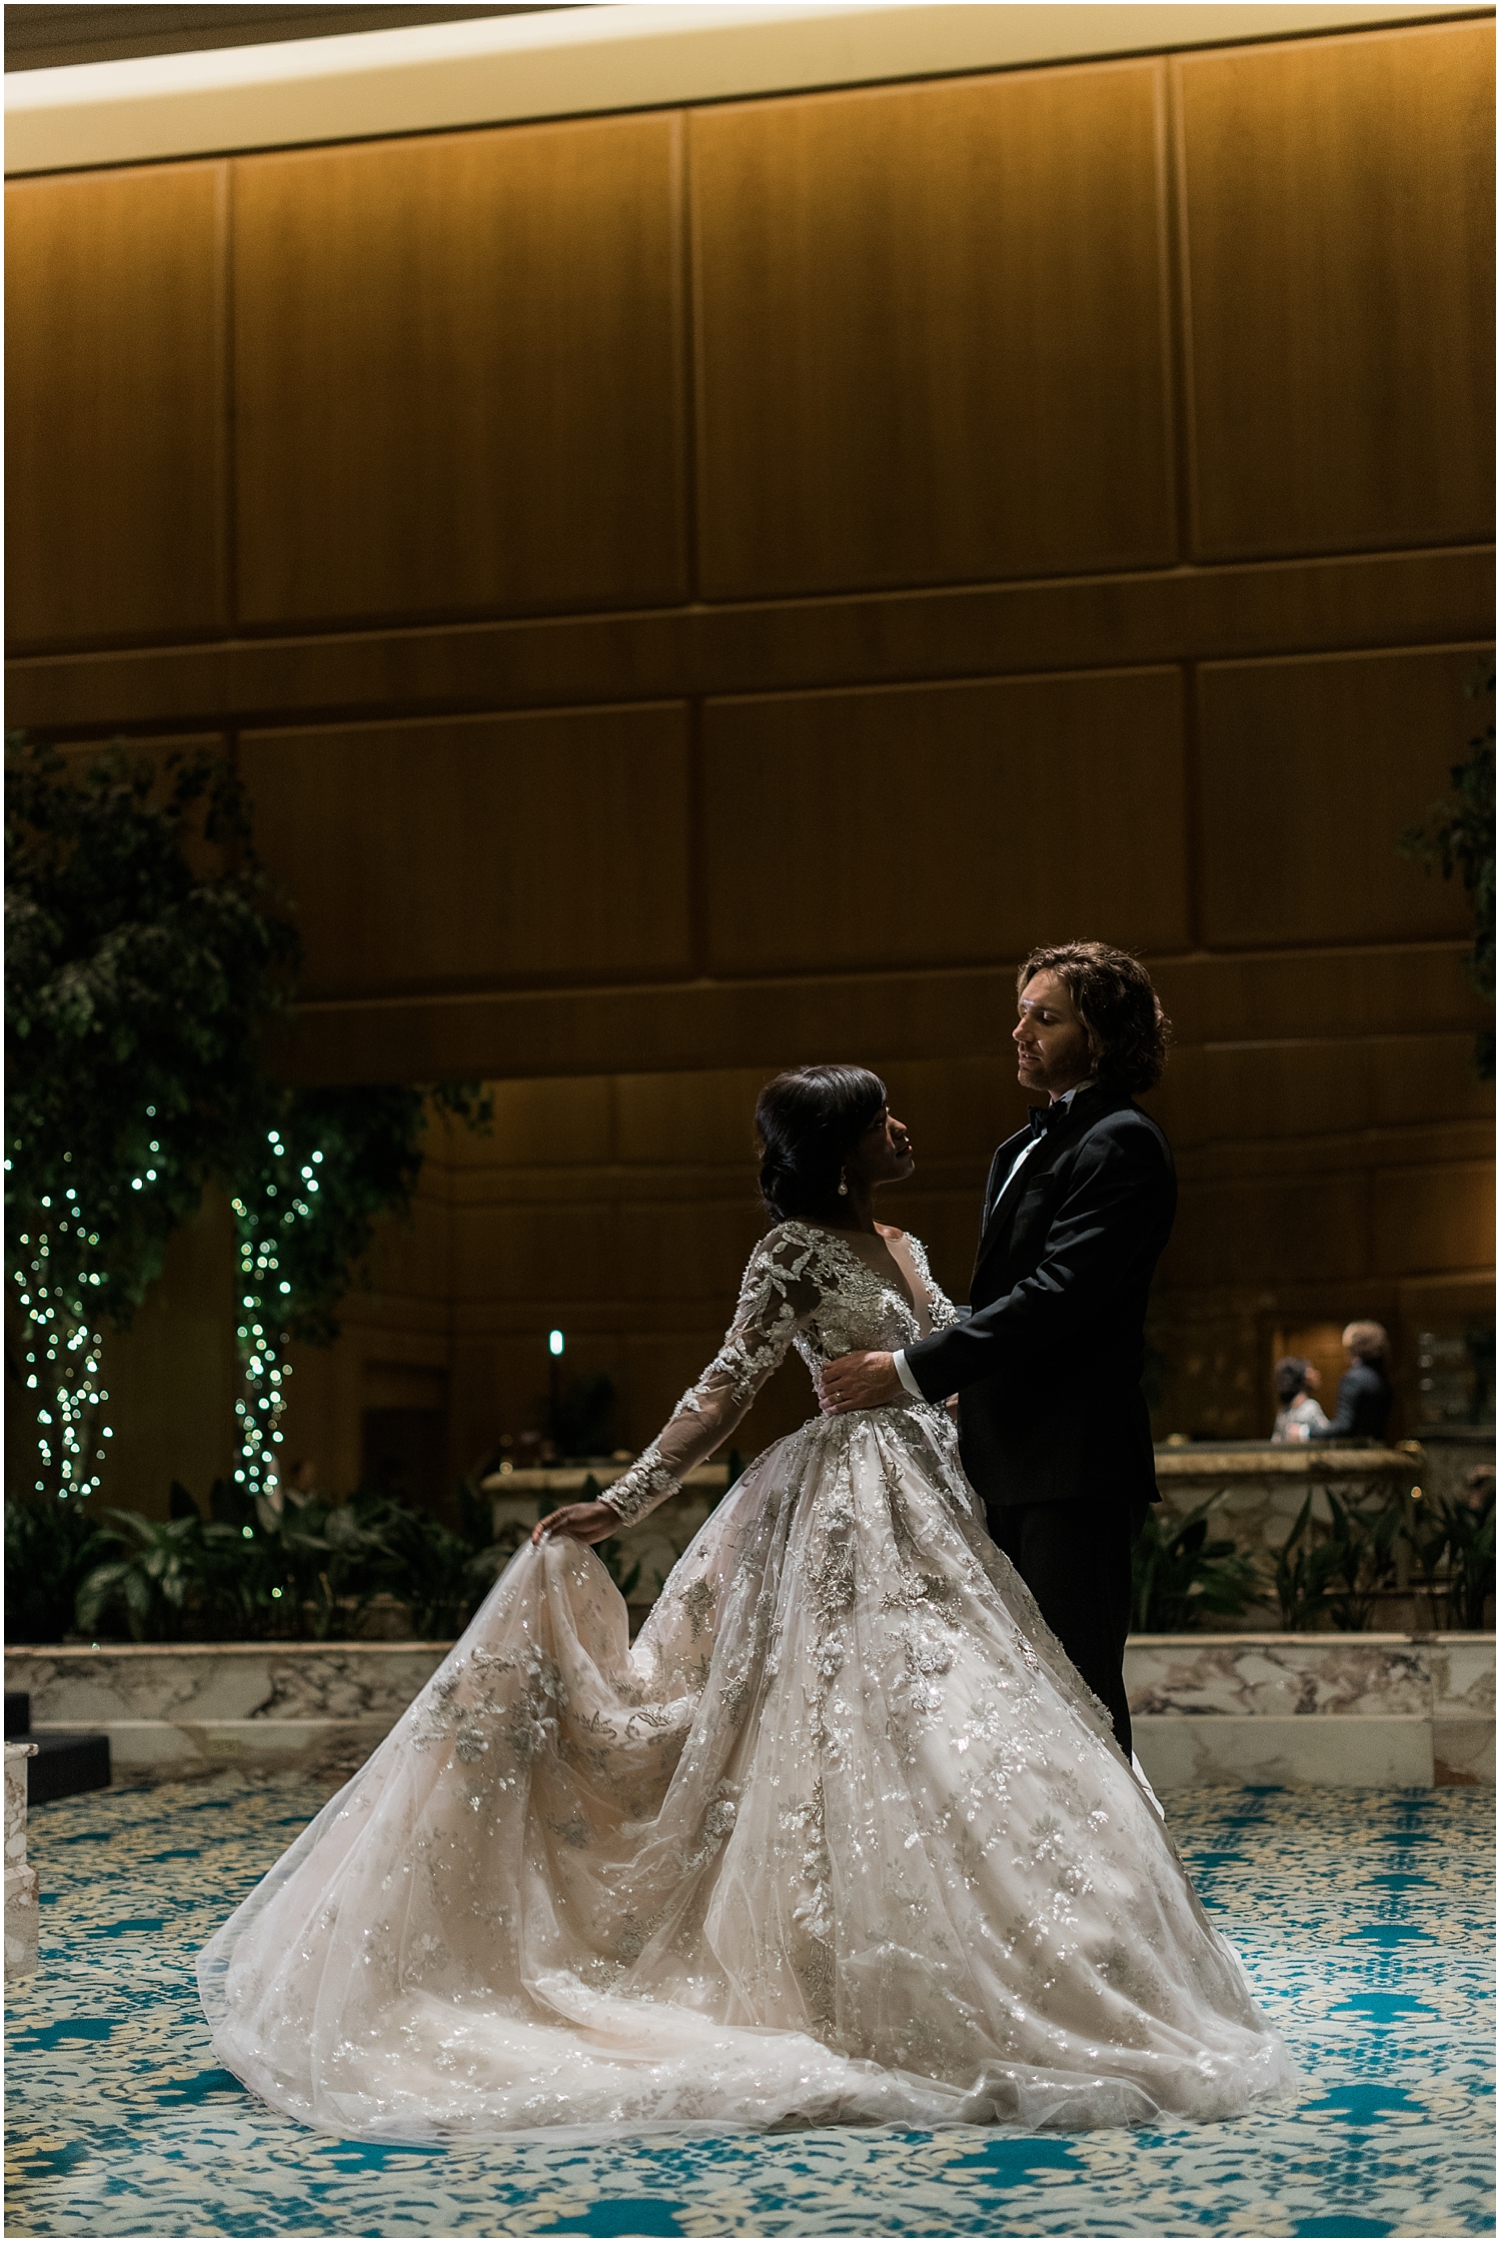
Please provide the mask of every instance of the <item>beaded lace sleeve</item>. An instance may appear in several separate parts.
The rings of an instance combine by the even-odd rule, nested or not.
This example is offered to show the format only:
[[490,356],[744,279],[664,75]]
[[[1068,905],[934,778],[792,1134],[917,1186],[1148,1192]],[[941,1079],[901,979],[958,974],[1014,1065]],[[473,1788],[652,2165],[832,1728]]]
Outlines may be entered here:
[[698,1381],[683,1396],[669,1422],[622,1477],[600,1499],[618,1512],[622,1525],[633,1524],[679,1487],[684,1475],[710,1456],[746,1414],[755,1396],[785,1356],[799,1327],[812,1315],[832,1281],[816,1234],[797,1223],[788,1223],[769,1233],[750,1257],[734,1317],[723,1344]]

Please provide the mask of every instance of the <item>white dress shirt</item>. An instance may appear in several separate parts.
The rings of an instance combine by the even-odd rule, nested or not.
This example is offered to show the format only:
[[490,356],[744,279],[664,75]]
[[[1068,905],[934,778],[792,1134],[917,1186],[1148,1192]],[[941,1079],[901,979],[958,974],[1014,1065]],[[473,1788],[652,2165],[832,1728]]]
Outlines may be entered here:
[[[996,1194],[984,1210],[986,1224],[993,1208],[1004,1195],[1021,1167],[1043,1140],[1043,1133],[1039,1132],[1030,1136],[1018,1152]],[[918,1401],[926,1399],[907,1364],[903,1348],[893,1354],[893,1364],[900,1383],[906,1392]],[[1066,1107],[1083,1090],[1094,1087],[1094,1077],[1075,1085],[1052,1104]]]

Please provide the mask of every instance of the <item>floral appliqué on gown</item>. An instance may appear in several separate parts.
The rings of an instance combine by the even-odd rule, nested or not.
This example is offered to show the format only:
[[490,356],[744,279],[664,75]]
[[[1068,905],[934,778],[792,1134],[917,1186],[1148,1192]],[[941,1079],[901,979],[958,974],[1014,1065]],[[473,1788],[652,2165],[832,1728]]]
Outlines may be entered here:
[[[1289,2082],[1292,2070],[1233,1953],[1205,1918],[1151,1798],[1119,1753],[1106,1716],[1042,1623],[1030,1595],[980,1523],[945,1408],[907,1401],[809,1424],[763,1453],[698,1532],[631,1647],[624,1603],[594,1551],[561,1535],[518,1552],[464,1636],[361,1772],[326,1807],[203,1951],[198,1977],[219,2060],[277,2109],[342,2136],[425,2143],[548,2126],[980,2123],[1081,2128],[1173,2115],[1220,2119]],[[915,1239],[903,1243],[924,1300],[826,1228],[787,1221],[754,1251],[725,1346],[608,1500],[631,1523],[723,1442],[791,1345],[815,1369],[852,1348],[895,1348],[954,1318]]]

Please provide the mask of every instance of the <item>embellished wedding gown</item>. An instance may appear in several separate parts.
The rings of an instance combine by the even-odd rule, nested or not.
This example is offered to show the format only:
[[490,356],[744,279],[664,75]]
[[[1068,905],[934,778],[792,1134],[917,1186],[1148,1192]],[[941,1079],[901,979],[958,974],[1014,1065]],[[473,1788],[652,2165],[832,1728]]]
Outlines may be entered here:
[[[622,1599],[593,1550],[563,1535],[519,1551],[459,1643],[365,1767],[310,1825],[203,1952],[198,1976],[218,2058],[269,2104],[337,2135],[422,2143],[546,2126],[995,2123],[1070,2128],[1233,2114],[1292,2075],[1232,1951],[1208,1924],[1154,1806],[1015,1572],[979,1524],[946,1409],[904,1400],[879,1410],[811,1421],[748,1468],[678,1562],[632,1648]],[[632,1522],[723,1441],[791,1344],[812,1367],[855,1348],[894,1348],[955,1317],[913,1239],[898,1244],[916,1285],[905,1289],[834,1231],[788,1221],[755,1250],[726,1343],[659,1437],[606,1498]]]

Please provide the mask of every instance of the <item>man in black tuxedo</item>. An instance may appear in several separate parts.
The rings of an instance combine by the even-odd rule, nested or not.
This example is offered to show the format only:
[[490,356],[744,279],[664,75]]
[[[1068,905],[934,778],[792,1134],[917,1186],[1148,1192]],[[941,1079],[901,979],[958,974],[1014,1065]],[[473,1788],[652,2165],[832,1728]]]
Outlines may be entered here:
[[855,1354],[833,1361],[822,1376],[823,1406],[831,1413],[887,1405],[904,1391],[934,1402],[957,1392],[961,1455],[996,1542],[1009,1555],[1072,1661],[1111,1714],[1122,1749],[1129,1755],[1132,1735],[1121,1667],[1131,1611],[1131,1546],[1157,1493],[1149,1416],[1141,1384],[1147,1292],[1175,1214],[1177,1181],[1162,1130],[1134,1104],[1131,1092],[1152,1087],[1162,1071],[1167,1025],[1148,975],[1135,959],[1100,943],[1075,943],[1034,952],[1019,972],[1016,1043],[1019,1083],[1048,1099],[993,1156],[967,1318],[896,1354]]

